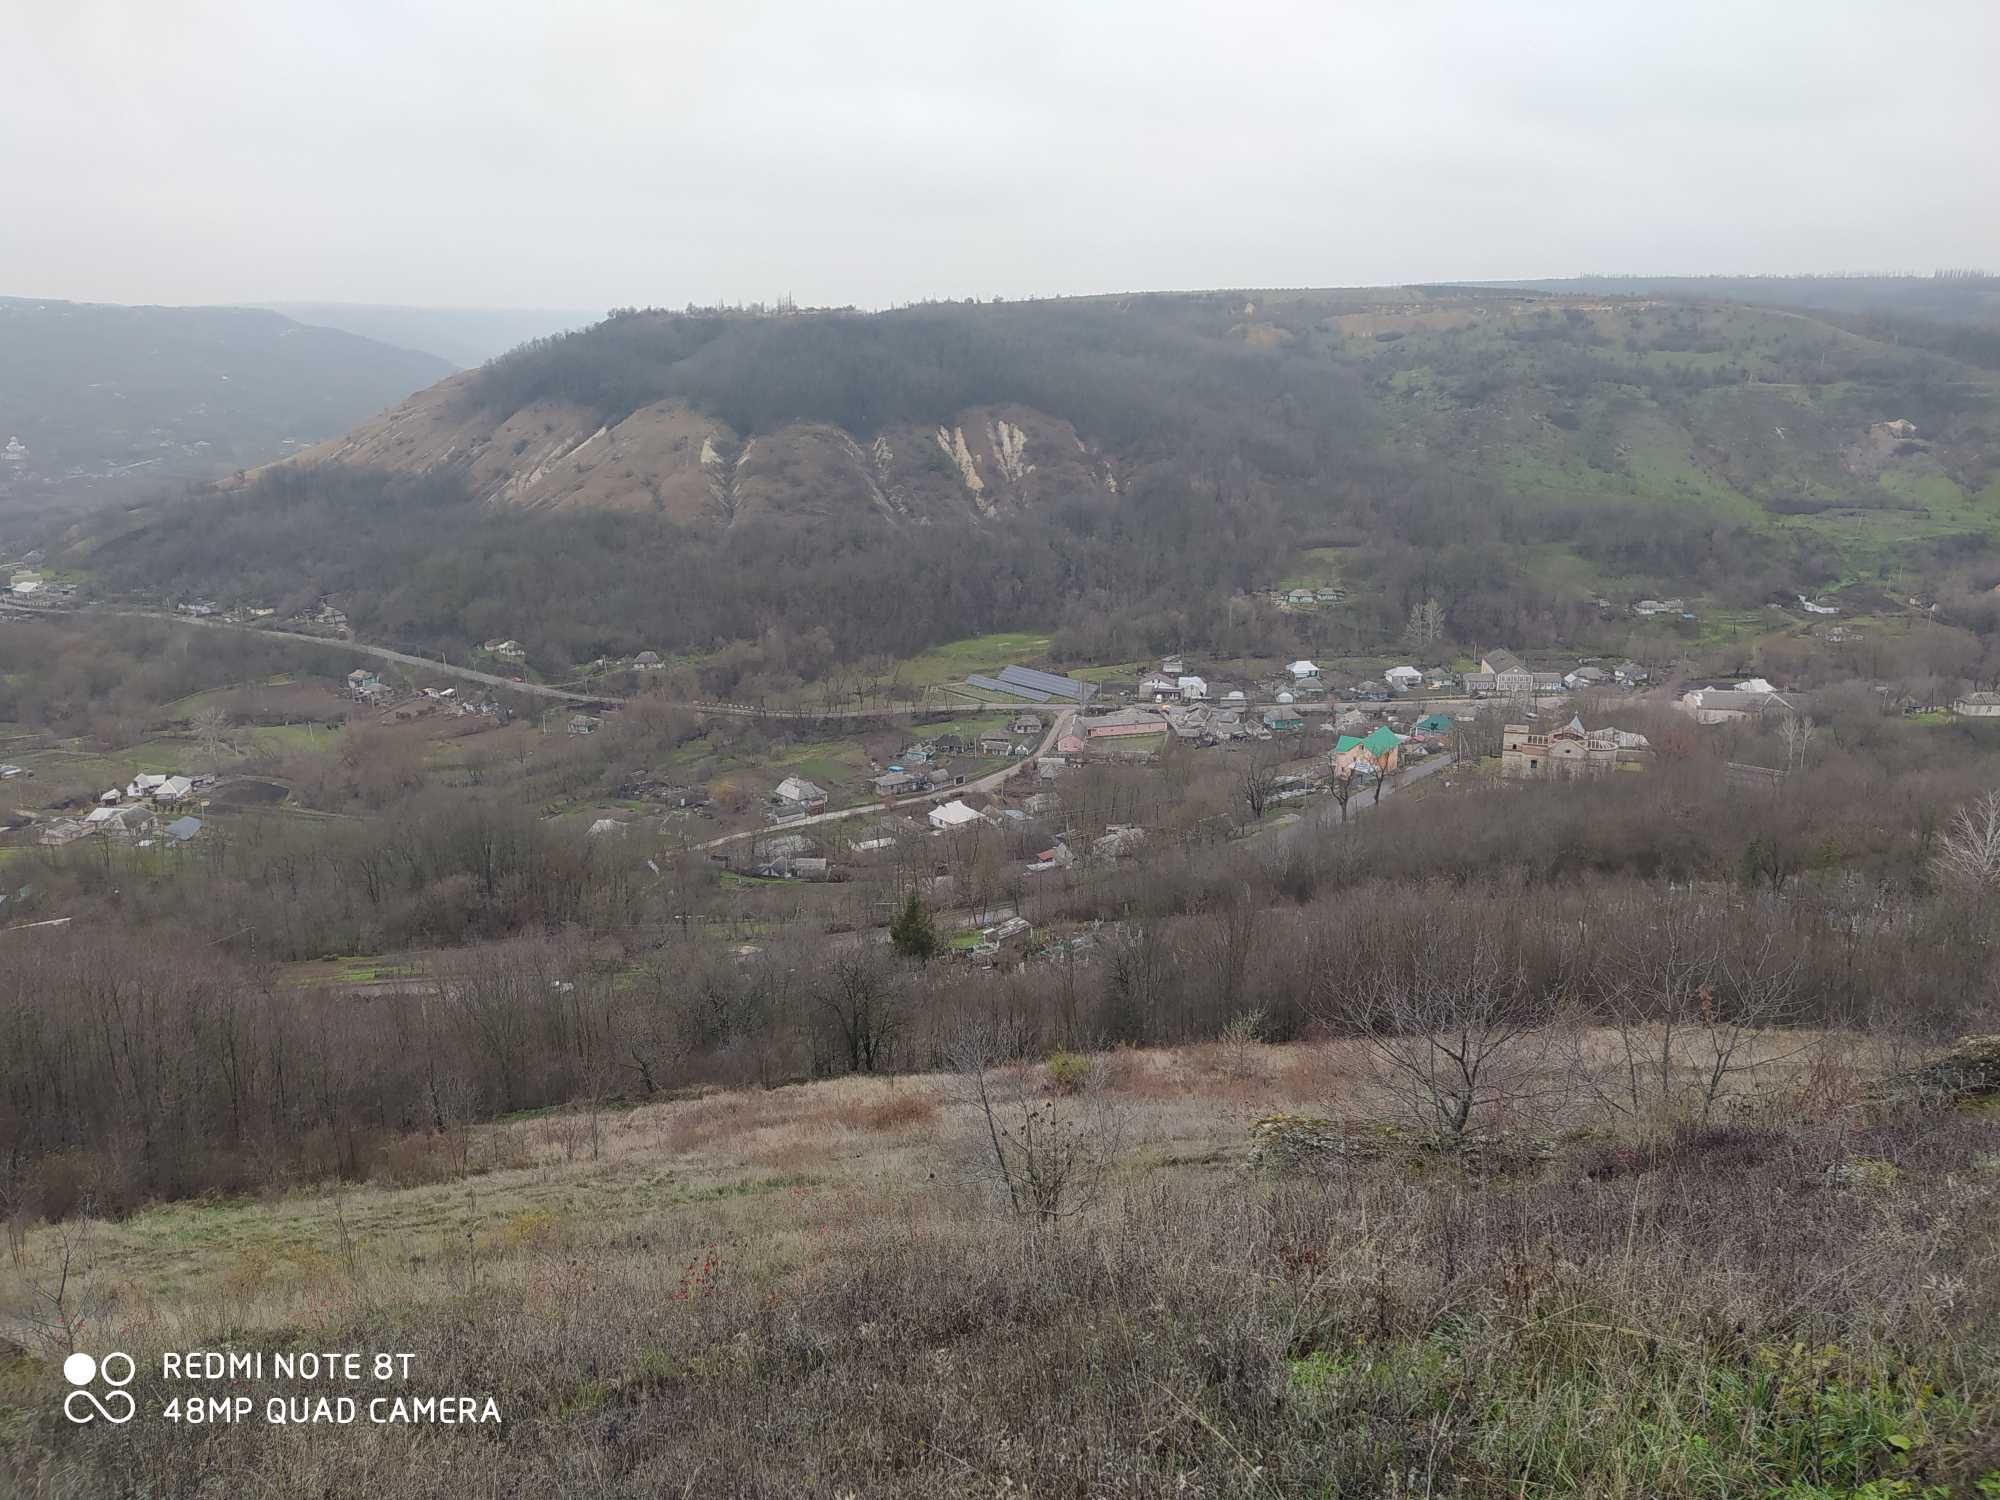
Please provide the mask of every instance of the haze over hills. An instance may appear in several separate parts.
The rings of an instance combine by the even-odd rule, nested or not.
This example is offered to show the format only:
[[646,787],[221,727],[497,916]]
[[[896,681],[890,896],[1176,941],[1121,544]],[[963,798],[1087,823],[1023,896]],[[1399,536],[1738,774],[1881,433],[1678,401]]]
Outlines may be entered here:
[[462,368],[476,366],[523,343],[589,325],[603,316],[600,312],[571,309],[512,308],[455,308],[331,302],[272,302],[263,306],[303,323],[340,330],[382,342],[431,354]]
[[444,645],[513,634],[552,663],[637,647],[704,649],[770,634],[821,632],[833,657],[899,650],[984,629],[1068,627],[1074,642],[1229,632],[1233,597],[1294,571],[1303,552],[1360,585],[1354,629],[1392,632],[1413,598],[1443,599],[1460,638],[1533,639],[1599,590],[1681,589],[1741,600],[1874,577],[1914,560],[1990,552],[2000,523],[2000,378],[1953,343],[1979,325],[1906,324],[1926,337],[1870,337],[1842,316],[1665,297],[1414,287],[1120,296],[1010,304],[938,303],[879,313],[626,313],[454,377],[208,506],[227,547],[196,547],[142,515],[90,533],[91,563],[108,585],[251,596],[339,593],[357,621],[387,638]]
[[448,363],[436,357],[260,310],[216,307],[134,307],[0,297],[0,450],[15,444],[0,460],[0,506],[18,512],[177,486],[268,462],[343,429],[450,372]]

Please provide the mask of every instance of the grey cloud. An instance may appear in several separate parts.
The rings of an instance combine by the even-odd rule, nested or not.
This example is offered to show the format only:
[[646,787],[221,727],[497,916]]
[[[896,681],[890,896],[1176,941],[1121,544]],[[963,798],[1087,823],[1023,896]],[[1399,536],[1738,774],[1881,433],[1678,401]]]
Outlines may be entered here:
[[2000,262],[1998,8],[1983,0],[1715,3],[1239,4],[875,4],[468,0],[204,0],[144,7],[102,0],[23,0],[0,106],[0,291],[121,301],[335,300],[548,305],[770,298],[877,305],[924,296],[1498,277],[1595,270],[1754,271],[1910,268]]

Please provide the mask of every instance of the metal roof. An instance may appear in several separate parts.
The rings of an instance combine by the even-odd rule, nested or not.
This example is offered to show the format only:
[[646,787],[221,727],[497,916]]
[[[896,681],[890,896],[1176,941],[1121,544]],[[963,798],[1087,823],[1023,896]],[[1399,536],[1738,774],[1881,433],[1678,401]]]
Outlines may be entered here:
[[1054,694],[1020,685],[1001,681],[991,677],[976,674],[966,677],[967,685],[982,691],[1016,697],[1039,703],[1048,701]]
[[1097,692],[1097,685],[1068,677],[1010,664],[999,671],[998,678],[1004,683],[1036,689],[1052,697],[1064,697],[1080,703],[1087,702]]

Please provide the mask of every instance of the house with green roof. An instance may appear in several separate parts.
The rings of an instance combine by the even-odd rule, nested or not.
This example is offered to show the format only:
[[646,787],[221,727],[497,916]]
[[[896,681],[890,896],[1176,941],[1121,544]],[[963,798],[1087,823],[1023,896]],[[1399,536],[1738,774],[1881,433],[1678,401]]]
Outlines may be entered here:
[[1330,758],[1336,771],[1351,774],[1364,766],[1384,775],[1394,772],[1398,766],[1403,738],[1386,726],[1378,726],[1367,735],[1360,737],[1349,735],[1339,737]]
[[1449,715],[1438,713],[1431,713],[1418,720],[1412,732],[1419,737],[1433,737],[1449,735],[1454,730],[1454,721]]

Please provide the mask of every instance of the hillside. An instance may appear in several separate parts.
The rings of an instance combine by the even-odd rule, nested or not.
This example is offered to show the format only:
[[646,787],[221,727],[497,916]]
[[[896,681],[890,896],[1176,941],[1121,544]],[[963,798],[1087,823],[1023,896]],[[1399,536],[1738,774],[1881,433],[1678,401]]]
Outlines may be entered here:
[[[1440,597],[1460,639],[1561,633],[1561,612],[1601,591],[1687,590],[1742,604],[1992,551],[2000,514],[2000,376],[1939,349],[1887,341],[1794,309],[1460,288],[1236,292],[911,307],[877,315],[629,312],[455,376],[211,505],[233,544],[222,556],[140,514],[82,536],[99,579],[111,588],[341,594],[366,628],[409,643],[446,646],[504,632],[553,662],[639,647],[705,650],[770,632],[826,631],[838,658],[1001,629],[1065,629],[1071,646],[1108,649],[1114,624],[1213,640],[1237,594],[1299,571],[1299,554],[1333,555],[1358,593],[1349,618],[1357,635],[1394,633],[1415,598]],[[468,527],[478,535],[479,578],[465,575]]]
[[0,463],[0,508],[33,509],[203,480],[273,460],[344,429],[450,372],[447,364],[433,356],[252,309],[133,307],[0,297],[0,450],[18,444]]
[[[869,499],[888,515],[955,508],[986,515],[1008,504],[1115,487],[1117,472],[1164,460],[1195,468],[1223,459],[1278,485],[1329,480],[1344,462],[1367,457],[1494,482],[1507,494],[1623,496],[1689,502],[1728,516],[1911,509],[1912,491],[1965,502],[1992,484],[1994,383],[1973,367],[1782,311],[1645,298],[1542,297],[1408,290],[1393,294],[1220,294],[762,318],[634,314],[517,351],[486,370],[434,389],[313,456],[406,471],[465,464],[478,499],[545,508],[655,509],[687,519],[736,520],[738,497],[780,509]],[[1921,447],[1882,463],[1870,427],[1911,420]],[[1927,518],[1957,525],[1947,505]]]

